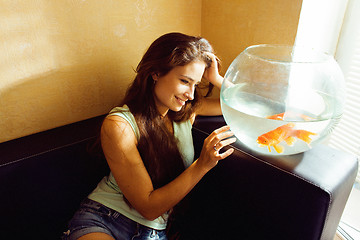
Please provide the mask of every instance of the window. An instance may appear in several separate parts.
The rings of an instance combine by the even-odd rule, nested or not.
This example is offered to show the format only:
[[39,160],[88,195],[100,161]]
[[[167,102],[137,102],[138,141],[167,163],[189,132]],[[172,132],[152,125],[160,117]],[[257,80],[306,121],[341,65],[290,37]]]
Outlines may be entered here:
[[[344,111],[341,121],[335,129],[327,143],[331,147],[357,155],[360,160],[360,141],[357,139],[360,132],[360,98],[359,94],[360,90],[360,28],[358,23],[360,22],[360,0],[303,0],[296,40],[296,44],[308,46],[334,55],[344,74],[346,86],[346,99]],[[349,198],[339,225],[336,239],[360,239],[360,172],[359,170],[356,182]]]
[[[340,36],[335,57],[343,71],[346,83],[346,99],[344,113],[342,118],[339,124],[331,136],[329,143],[332,147],[355,154],[360,157],[360,142],[357,135],[360,133],[360,110],[359,106],[360,102],[360,98],[359,94],[360,90],[360,29],[358,24],[360,21],[360,1],[350,0],[348,4],[348,10],[345,15],[344,22]],[[360,171],[357,177],[357,182],[360,182]]]
[[[360,142],[357,137],[360,132],[360,112],[359,108],[360,98],[358,94],[360,90],[360,29],[358,24],[360,21],[360,1],[356,0],[319,0],[315,1],[307,0],[303,0],[296,40],[296,44],[311,47],[328,53],[334,55],[344,74],[346,85],[346,100],[344,113],[340,122],[332,134],[327,144],[335,148],[360,156]],[[360,181],[360,174],[358,174],[357,181]]]
[[[329,143],[330,146],[355,154],[360,158],[360,143],[357,136],[360,132],[360,110],[359,106],[360,102],[360,98],[359,94],[360,90],[360,28],[358,23],[360,22],[360,1],[356,0],[349,0],[347,9],[337,48],[335,57],[343,71],[346,83],[346,91],[347,95],[343,117],[339,124],[331,136]],[[347,203],[340,223],[338,229],[343,239],[360,239],[360,169],[357,175],[356,182]]]

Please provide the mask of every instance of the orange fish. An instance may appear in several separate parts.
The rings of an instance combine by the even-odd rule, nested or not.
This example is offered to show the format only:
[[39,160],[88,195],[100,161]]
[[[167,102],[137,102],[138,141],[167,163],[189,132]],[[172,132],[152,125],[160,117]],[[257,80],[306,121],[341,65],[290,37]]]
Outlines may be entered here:
[[[313,119],[314,118],[312,118],[308,116],[303,114],[299,114],[289,111],[290,112],[286,112],[286,115],[291,118],[299,118],[299,117],[306,121],[309,121]],[[281,113],[266,117],[267,119],[278,120],[284,120],[284,116],[285,112]]]
[[317,134],[304,130],[299,130],[293,129],[295,125],[294,123],[290,123],[283,125],[273,130],[261,135],[257,138],[257,142],[259,143],[261,147],[267,146],[270,153],[273,146],[276,151],[276,152],[281,153],[284,151],[284,147],[278,144],[284,141],[288,144],[286,145],[292,146],[295,141],[296,141],[295,137],[300,139],[304,141],[309,144],[310,144],[312,140],[309,136],[311,135],[315,135]]
[[283,120],[285,112],[277,114],[270,116],[266,117],[267,119],[278,120]]

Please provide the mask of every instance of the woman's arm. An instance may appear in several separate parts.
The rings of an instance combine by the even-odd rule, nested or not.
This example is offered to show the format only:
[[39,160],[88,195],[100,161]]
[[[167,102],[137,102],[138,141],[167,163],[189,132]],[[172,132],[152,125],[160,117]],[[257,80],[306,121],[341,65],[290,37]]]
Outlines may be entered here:
[[203,77],[219,89],[221,89],[221,86],[223,81],[223,77],[219,74],[218,63],[217,59],[215,55],[215,54],[208,52],[207,54],[211,60],[211,64],[210,67],[205,70]]
[[137,142],[135,135],[130,125],[123,118],[116,116],[108,116],[104,122],[101,131],[101,138],[103,150],[108,163],[111,170],[119,187],[127,199],[136,210],[146,218],[150,220],[155,219],[175,206],[180,200],[184,198],[208,171],[216,165],[218,161],[224,159],[233,152],[232,148],[221,154],[214,150],[214,144],[219,149],[234,142],[234,138],[228,138],[233,135],[227,126],[216,130],[204,141],[204,145],[202,151],[198,160],[197,160],[173,181],[158,189],[154,189],[149,175],[144,165],[136,146]]
[[[220,115],[222,114],[220,104],[220,99],[218,98],[206,98],[201,101],[200,105],[195,114],[196,115],[213,116]],[[223,78],[219,73],[216,57],[213,53],[207,53],[210,58],[211,58],[212,62],[210,67],[205,70],[203,77],[208,81],[213,84],[216,88],[221,89],[221,86],[224,79]]]

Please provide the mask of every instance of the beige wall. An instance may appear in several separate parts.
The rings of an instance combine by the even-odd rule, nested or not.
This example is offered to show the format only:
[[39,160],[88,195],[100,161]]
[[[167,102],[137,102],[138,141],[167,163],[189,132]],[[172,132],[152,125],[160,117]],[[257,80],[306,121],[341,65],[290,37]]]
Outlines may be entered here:
[[46,0],[0,0],[0,142],[103,114],[118,104],[129,82],[133,79],[136,66],[145,50],[154,39],[167,32],[176,31],[197,35],[201,33],[201,0],[185,1],[181,0],[72,0],[50,1]]
[[294,44],[302,2],[302,0],[228,0],[224,1],[212,0],[202,0],[202,27],[201,32],[204,37],[210,39],[218,55],[222,61],[222,73],[224,74],[232,61],[248,46],[259,44]]
[[223,61],[223,73],[231,62],[246,46],[258,43],[292,43],[295,36],[301,0],[273,0],[234,0],[230,1],[204,0],[70,0],[55,1],[43,0],[0,0],[0,142],[5,141],[106,113],[120,101],[127,86],[134,76],[133,71],[145,50],[154,39],[167,32],[178,31],[195,35],[201,34],[212,42]]

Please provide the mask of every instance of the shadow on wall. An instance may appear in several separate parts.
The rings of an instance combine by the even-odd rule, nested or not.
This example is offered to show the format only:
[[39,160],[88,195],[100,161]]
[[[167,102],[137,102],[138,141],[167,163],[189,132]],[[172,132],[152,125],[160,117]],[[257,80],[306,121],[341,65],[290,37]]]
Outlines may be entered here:
[[0,103],[0,128],[2,133],[7,133],[0,135],[0,143],[11,139],[15,136],[23,136],[74,122],[80,119],[85,119],[103,114],[119,103],[127,87],[127,81],[121,80],[121,76],[115,74],[116,70],[115,63],[111,64],[112,61],[100,61],[91,65],[74,66],[50,71],[39,75],[17,81],[17,83],[5,88],[1,88]]
[[[104,37],[107,28],[105,23],[103,31],[98,31],[103,22],[98,23],[96,27],[91,23],[102,16],[100,14],[91,18],[78,19],[96,7],[92,5],[87,5],[82,1],[64,4],[58,8],[59,3],[44,1],[38,1],[31,5],[29,1],[21,4],[14,2],[4,4],[3,11],[0,15],[3,20],[0,29],[1,37],[0,56],[3,60],[0,65],[0,142],[27,135],[88,118],[103,114],[119,102],[133,73],[130,65],[121,64],[128,60],[120,53],[121,47],[114,50],[114,44],[119,42],[115,35],[110,41]],[[128,68],[125,75],[118,65]]]

